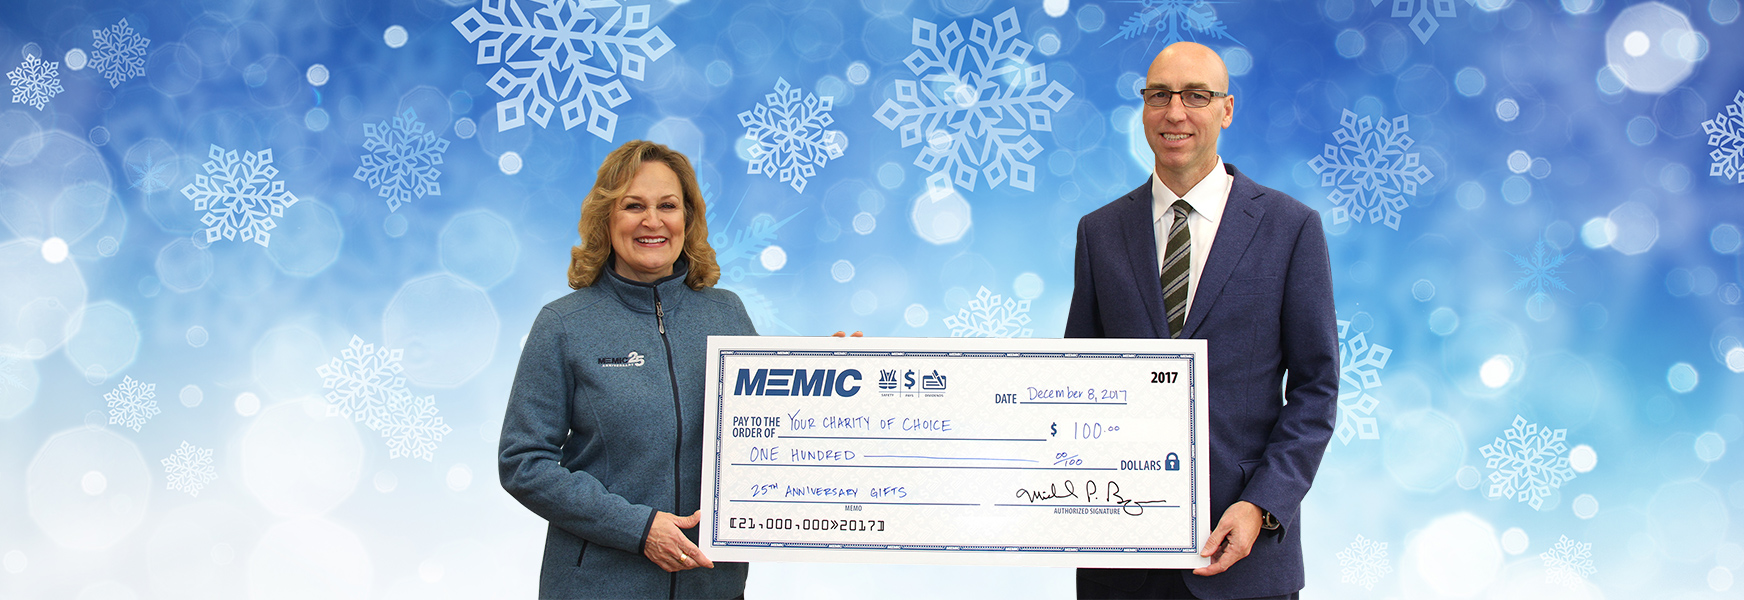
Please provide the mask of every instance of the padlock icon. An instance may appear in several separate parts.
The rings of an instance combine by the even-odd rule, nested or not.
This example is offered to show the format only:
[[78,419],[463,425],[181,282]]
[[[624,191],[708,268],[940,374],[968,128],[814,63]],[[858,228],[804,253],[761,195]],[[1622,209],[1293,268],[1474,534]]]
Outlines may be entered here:
[[1178,455],[1172,452],[1166,456],[1164,463],[1165,470],[1172,471],[1176,471],[1180,470],[1180,461]]

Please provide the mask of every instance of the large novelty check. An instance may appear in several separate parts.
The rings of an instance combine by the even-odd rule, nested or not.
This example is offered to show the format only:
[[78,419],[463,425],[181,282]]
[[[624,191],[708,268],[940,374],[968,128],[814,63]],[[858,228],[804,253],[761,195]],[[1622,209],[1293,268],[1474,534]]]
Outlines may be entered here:
[[810,561],[1106,567],[1198,567],[1208,563],[1197,554],[1214,524],[1208,519],[1205,343],[1199,340],[744,337],[710,337],[701,522],[703,552],[716,561]]

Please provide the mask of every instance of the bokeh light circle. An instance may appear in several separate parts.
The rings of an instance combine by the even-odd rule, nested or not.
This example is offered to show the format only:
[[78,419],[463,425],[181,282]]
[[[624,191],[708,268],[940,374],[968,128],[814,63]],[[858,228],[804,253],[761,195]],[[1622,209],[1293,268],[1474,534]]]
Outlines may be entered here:
[[1727,448],[1726,440],[1716,432],[1709,431],[1697,436],[1694,450],[1698,459],[1704,462],[1711,463],[1718,461],[1725,455]]
[[110,300],[89,305],[76,320],[80,325],[75,335],[68,340],[65,354],[78,370],[90,377],[96,373],[98,381],[120,373],[133,363],[138,354],[141,338],[138,324],[131,312]]
[[855,269],[853,264],[845,259],[834,261],[830,269],[831,278],[840,283],[846,283],[852,280],[855,274]]
[[1420,302],[1426,302],[1434,298],[1436,289],[1432,281],[1425,279],[1420,279],[1412,284],[1411,291],[1413,298]]
[[1429,409],[1419,409],[1402,414],[1392,419],[1390,434],[1382,438],[1382,461],[1387,473],[1405,489],[1422,492],[1433,492],[1452,482],[1461,470],[1467,449],[1459,425],[1443,413]]
[[190,408],[198,407],[203,401],[204,394],[201,388],[193,384],[189,384],[182,387],[178,394],[178,399],[183,406]]
[[925,190],[914,199],[911,215],[911,221],[917,235],[927,242],[940,245],[952,243],[962,239],[972,225],[971,207],[965,198],[953,188],[943,190]]
[[157,277],[163,286],[180,293],[190,292],[199,289],[205,285],[212,275],[215,267],[213,257],[209,250],[198,246],[187,237],[179,237],[160,249],[154,264]]
[[97,550],[109,548],[126,538],[144,519],[151,495],[152,477],[142,454],[134,442],[109,429],[100,427],[80,427],[53,435],[38,450],[26,471],[24,491],[29,516],[39,529],[57,544],[72,549]]
[[444,268],[477,286],[488,289],[511,275],[519,258],[519,243],[512,226],[507,220],[488,210],[473,210],[454,216],[439,234],[439,257]]
[[1570,451],[1569,456],[1570,467],[1577,473],[1586,473],[1591,471],[1596,467],[1598,459],[1596,452],[1591,446],[1584,444],[1575,445]]
[[1571,509],[1577,518],[1584,519],[1590,519],[1598,514],[1599,510],[1599,503],[1597,499],[1590,494],[1581,494],[1575,498],[1571,505]]
[[403,26],[397,25],[392,25],[384,30],[383,36],[383,40],[386,45],[391,48],[399,48],[403,46],[407,43],[409,35],[407,31]]
[[270,398],[281,401],[324,395],[321,377],[306,376],[337,357],[337,353],[330,354],[325,348],[319,336],[300,325],[283,325],[267,331],[255,343],[250,353],[252,375],[260,390]]
[[262,506],[276,515],[294,517],[323,515],[336,507],[352,494],[359,482],[363,458],[363,447],[356,427],[350,420],[326,417],[324,401],[311,397],[277,404],[264,408],[243,433],[237,448],[245,487]]
[[1730,524],[1729,512],[1719,492],[1705,483],[1691,481],[1663,484],[1647,503],[1648,533],[1657,544],[1659,551],[1669,558],[1679,561],[1695,561],[1710,557],[1725,538]]
[[1666,377],[1667,384],[1675,393],[1687,393],[1694,390],[1699,383],[1699,374],[1692,364],[1682,362],[1673,364],[1668,370]]
[[863,316],[867,316],[873,313],[878,309],[879,303],[879,299],[875,292],[863,289],[855,292],[850,299],[850,308],[856,315]]
[[1729,223],[1723,223],[1713,227],[1709,237],[1710,244],[1714,251],[1721,254],[1730,254],[1737,253],[1744,241],[1744,236],[1741,236],[1740,231],[1736,226]]
[[291,276],[308,278],[320,274],[337,261],[345,238],[344,227],[337,214],[324,202],[306,198],[299,201],[297,208],[277,218],[278,226],[272,233],[271,243],[266,249],[267,256],[279,270]]
[[1524,336],[1515,324],[1493,314],[1479,314],[1469,318],[1442,341],[1442,364],[1446,375],[1465,393],[1472,396],[1493,397],[1506,390],[1521,379],[1526,369],[1527,344]]
[[247,588],[251,599],[258,600],[324,598],[336,600],[362,600],[370,597],[374,586],[374,572],[368,549],[353,531],[324,519],[308,518],[282,522],[267,530],[249,556],[246,570]]
[[1605,36],[1605,52],[1607,65],[1618,75],[1624,85],[1634,91],[1653,94],[1663,93],[1677,86],[1691,74],[1695,63],[1699,58],[1685,40],[1695,40],[1696,32],[1685,15],[1672,7],[1658,2],[1649,2],[1628,7],[1621,11],[1607,30]]
[[781,270],[786,265],[788,258],[786,252],[781,246],[772,244],[761,251],[758,256],[759,263],[764,269],[772,272]]
[[916,303],[908,306],[904,312],[904,322],[911,327],[920,327],[925,325],[929,319],[929,312],[925,306]]
[[233,402],[233,408],[238,415],[245,417],[252,417],[259,413],[261,408],[261,402],[258,396],[251,392],[244,392],[237,395]]
[[[1503,562],[1503,554],[1493,527],[1478,516],[1463,512],[1436,518],[1408,541],[1407,553],[1415,559],[1407,568],[1413,571],[1406,580],[1406,597],[1427,596],[1431,594],[1454,597],[1471,597],[1490,586],[1498,576]],[[1412,593],[1415,586],[1426,586],[1425,593]]]
[[449,490],[458,492],[467,490],[471,485],[473,481],[473,476],[472,469],[466,463],[456,463],[450,467],[445,478],[445,482]]
[[21,413],[35,402],[40,388],[41,380],[35,361],[22,358],[0,355],[0,384],[0,413],[0,419],[9,419]]
[[495,353],[501,324],[490,298],[483,290],[453,275],[443,274],[415,279],[404,284],[388,303],[382,318],[385,346],[404,350],[403,364],[408,381],[415,385],[434,387],[454,387],[466,382],[483,370]]
[[1518,527],[1511,527],[1503,532],[1501,539],[1502,548],[1507,553],[1513,555],[1518,555],[1524,553],[1529,546],[1530,542],[1529,537],[1525,531]]

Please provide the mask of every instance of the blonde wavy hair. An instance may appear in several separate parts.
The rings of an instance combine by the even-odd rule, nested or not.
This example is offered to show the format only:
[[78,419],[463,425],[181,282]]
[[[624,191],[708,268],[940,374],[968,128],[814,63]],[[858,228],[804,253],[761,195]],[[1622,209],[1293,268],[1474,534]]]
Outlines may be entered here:
[[697,290],[716,284],[720,275],[715,252],[709,244],[704,201],[693,167],[685,156],[663,145],[635,139],[608,154],[598,171],[594,185],[583,202],[578,228],[582,244],[572,247],[568,281],[574,290],[593,285],[610,265],[612,253],[610,221],[641,165],[647,162],[662,162],[677,175],[682,189],[685,233],[681,254],[690,263],[684,285]]

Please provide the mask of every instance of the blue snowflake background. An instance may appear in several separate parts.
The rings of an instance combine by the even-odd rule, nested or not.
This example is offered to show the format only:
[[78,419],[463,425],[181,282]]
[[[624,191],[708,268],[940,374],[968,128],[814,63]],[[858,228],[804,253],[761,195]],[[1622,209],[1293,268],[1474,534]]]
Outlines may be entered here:
[[[1221,140],[1224,159],[1322,212],[1345,337],[1390,350],[1372,385],[1347,384],[1380,434],[1331,444],[1303,513],[1309,598],[1424,598],[1515,594],[1714,598],[1737,594],[1744,565],[1744,438],[1743,183],[1709,171],[1730,138],[1710,138],[1702,123],[1724,118],[1744,87],[1744,32],[1738,0],[1115,1],[1009,0],[625,0],[647,8],[646,47],[565,48],[554,60],[589,70],[590,91],[563,90],[567,69],[522,100],[453,22],[480,3],[461,0],[28,1],[0,3],[0,72],[33,58],[59,64],[47,105],[0,104],[0,597],[533,597],[545,525],[498,488],[493,454],[523,334],[541,305],[561,295],[580,202],[603,155],[626,140],[654,138],[697,161],[724,276],[765,334],[913,336],[1061,334],[1070,294],[1076,219],[1146,181],[1151,158],[1136,130],[1144,70],[1170,34],[1213,45],[1231,66],[1237,118]],[[980,115],[978,124],[1033,136],[1033,185],[955,186],[914,161],[943,137],[911,144],[874,115],[910,79],[915,19],[968,36],[1009,9],[1028,53],[1022,67],[976,78],[991,98],[1035,78],[1071,94],[1058,109]],[[1072,597],[1070,570],[760,563],[751,573],[751,597]],[[202,215],[179,190],[195,181],[211,147],[273,155],[274,181],[299,200],[274,218],[270,245],[206,238]],[[804,190],[748,170],[751,145],[739,120],[783,79],[805,95],[828,96],[840,155],[808,177]],[[329,415],[320,368],[342,355],[354,337],[394,351],[416,432],[390,438],[351,417]],[[412,112],[442,146],[431,192],[391,210],[375,188],[356,178],[372,126]],[[1487,495],[1493,470],[1479,449],[1504,436],[1516,419],[1566,433],[1561,454],[1577,475],[1543,491],[1539,506]],[[1414,193],[1325,184],[1312,161],[1332,145],[1351,161],[1388,149],[1338,136],[1345,111],[1374,123],[1407,120]],[[148,43],[142,74],[112,84],[97,67],[92,32],[122,21]],[[211,450],[215,477],[196,496],[167,489],[162,464],[185,444]],[[128,379],[153,386],[159,411],[136,430],[111,424],[104,396]],[[1344,579],[1339,554],[1360,537],[1389,549],[1373,589]],[[1395,224],[1333,218],[1334,192],[1397,199]],[[1542,556],[1562,540],[1591,545],[1591,562],[1553,584]],[[545,126],[503,127],[498,114],[535,118],[542,97],[558,98]],[[1141,12],[1165,6],[1186,20],[1172,33]]]

